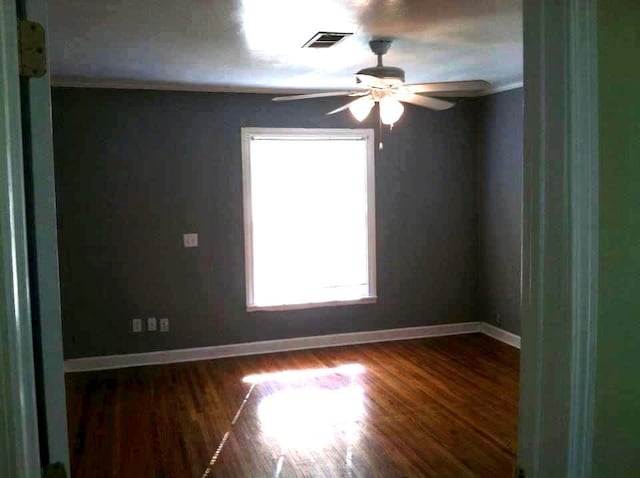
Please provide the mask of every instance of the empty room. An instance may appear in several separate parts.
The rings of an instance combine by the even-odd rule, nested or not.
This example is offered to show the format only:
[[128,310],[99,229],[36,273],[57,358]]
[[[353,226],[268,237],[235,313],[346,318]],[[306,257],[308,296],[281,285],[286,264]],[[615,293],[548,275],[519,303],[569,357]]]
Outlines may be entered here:
[[203,0],[140,2],[131,0],[2,0],[0,7],[0,477],[20,478],[117,477],[439,477],[606,478],[634,476],[640,466],[638,352],[639,271],[640,67],[640,10],[636,0]]
[[155,2],[153,7],[132,1],[82,2],[58,0],[49,7],[52,118],[58,259],[70,476],[79,477],[260,477],[265,476],[353,477],[511,477],[517,454],[522,243],[523,89],[522,12],[521,1],[339,1],[247,0]]

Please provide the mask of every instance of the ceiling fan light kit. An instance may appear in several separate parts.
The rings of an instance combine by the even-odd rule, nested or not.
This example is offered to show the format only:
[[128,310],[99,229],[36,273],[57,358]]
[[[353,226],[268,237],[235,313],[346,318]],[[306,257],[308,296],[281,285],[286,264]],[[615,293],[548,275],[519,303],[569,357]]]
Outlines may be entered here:
[[379,100],[380,110],[380,119],[383,124],[391,126],[399,120],[402,115],[404,111],[404,106],[393,96],[388,95]]
[[335,96],[348,96],[356,98],[346,104],[327,113],[329,115],[348,109],[357,121],[362,121],[367,118],[376,103],[379,105],[379,120],[386,125],[393,126],[400,118],[404,111],[403,103],[409,103],[418,106],[438,111],[448,109],[454,106],[454,102],[424,95],[426,93],[445,97],[468,96],[474,96],[487,90],[490,86],[488,82],[481,80],[412,84],[405,84],[405,72],[400,68],[383,65],[382,56],[386,54],[391,46],[392,41],[388,39],[373,39],[369,43],[372,52],[377,55],[377,66],[365,68],[356,73],[356,83],[366,89],[317,93],[279,97],[273,98],[274,101],[297,100]]
[[367,118],[375,104],[374,100],[369,96],[365,96],[351,103],[348,108],[351,113],[356,120],[360,122]]

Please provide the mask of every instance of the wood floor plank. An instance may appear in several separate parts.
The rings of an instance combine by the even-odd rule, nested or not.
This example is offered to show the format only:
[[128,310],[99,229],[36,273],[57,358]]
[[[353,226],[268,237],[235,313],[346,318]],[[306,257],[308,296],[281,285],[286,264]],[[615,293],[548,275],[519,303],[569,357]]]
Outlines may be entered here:
[[[66,376],[72,476],[82,478],[263,477],[493,477],[510,477],[517,449],[519,351],[480,334],[468,335],[351,346],[117,370],[71,374]],[[361,368],[338,368],[346,364],[358,364]],[[253,374],[254,384],[242,381]]]

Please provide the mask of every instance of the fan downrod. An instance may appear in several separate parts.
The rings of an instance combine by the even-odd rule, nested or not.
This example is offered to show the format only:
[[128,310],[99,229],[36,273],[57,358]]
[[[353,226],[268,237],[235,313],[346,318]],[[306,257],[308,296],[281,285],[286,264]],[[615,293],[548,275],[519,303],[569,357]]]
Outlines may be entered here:
[[382,60],[382,56],[387,53],[393,41],[389,39],[372,39],[369,43],[372,52],[377,55],[378,59],[377,66],[365,68],[357,72],[357,74],[367,75],[391,82],[390,84],[394,84],[403,83],[405,79],[405,72],[400,68],[389,66],[384,66]]
[[387,53],[391,46],[392,41],[388,39],[374,39],[369,42],[370,49],[378,58],[378,66],[382,66],[382,56]]

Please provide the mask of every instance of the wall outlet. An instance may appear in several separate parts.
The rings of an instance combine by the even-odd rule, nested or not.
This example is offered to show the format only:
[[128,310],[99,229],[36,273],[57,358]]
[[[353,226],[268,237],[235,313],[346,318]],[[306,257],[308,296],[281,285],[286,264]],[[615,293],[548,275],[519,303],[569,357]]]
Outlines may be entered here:
[[138,333],[142,332],[142,319],[136,318],[132,320],[132,329],[134,333]]
[[167,318],[161,318],[160,321],[160,331],[163,332],[168,332],[169,330],[169,319]]
[[147,330],[150,331],[157,331],[157,321],[155,317],[150,317],[148,318],[147,319]]
[[196,233],[187,233],[183,234],[183,243],[185,248],[189,248],[198,247],[198,234]]

